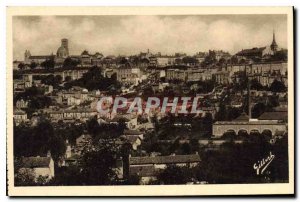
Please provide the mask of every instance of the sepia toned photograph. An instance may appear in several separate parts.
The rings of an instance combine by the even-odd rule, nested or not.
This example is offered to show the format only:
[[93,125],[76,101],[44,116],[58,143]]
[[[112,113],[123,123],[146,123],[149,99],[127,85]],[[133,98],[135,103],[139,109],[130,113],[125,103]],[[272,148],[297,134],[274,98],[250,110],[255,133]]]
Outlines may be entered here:
[[217,7],[213,9],[207,7],[157,8],[122,7],[116,8],[87,7],[77,8],[51,7],[8,7],[7,16],[7,157],[8,195],[13,196],[132,196],[247,195],[294,194],[294,114],[293,7]]

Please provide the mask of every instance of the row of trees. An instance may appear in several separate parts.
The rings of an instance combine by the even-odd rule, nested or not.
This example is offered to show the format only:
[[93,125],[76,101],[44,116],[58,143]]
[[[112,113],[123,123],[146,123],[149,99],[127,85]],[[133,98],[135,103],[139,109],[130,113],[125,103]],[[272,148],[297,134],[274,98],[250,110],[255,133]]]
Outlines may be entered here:
[[62,136],[57,133],[50,122],[45,119],[41,119],[39,123],[36,126],[32,127],[24,125],[14,126],[14,157],[31,156],[46,156],[47,152],[50,151],[52,156],[55,161],[59,160],[59,158],[65,154],[66,148],[65,141]]

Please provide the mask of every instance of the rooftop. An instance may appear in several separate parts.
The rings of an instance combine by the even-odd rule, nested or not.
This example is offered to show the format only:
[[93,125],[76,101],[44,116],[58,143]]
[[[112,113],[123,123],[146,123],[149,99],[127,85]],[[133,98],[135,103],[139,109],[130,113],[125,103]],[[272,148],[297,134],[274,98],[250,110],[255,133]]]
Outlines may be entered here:
[[188,163],[199,162],[201,161],[199,155],[197,154],[192,154],[190,155],[180,155],[162,156],[157,156],[151,157],[153,156],[141,157],[130,157],[129,160],[129,164],[132,165],[152,164],[163,164],[182,163]]
[[22,160],[22,166],[20,167],[29,168],[45,167],[49,167],[49,166],[51,159],[50,157],[24,157]]

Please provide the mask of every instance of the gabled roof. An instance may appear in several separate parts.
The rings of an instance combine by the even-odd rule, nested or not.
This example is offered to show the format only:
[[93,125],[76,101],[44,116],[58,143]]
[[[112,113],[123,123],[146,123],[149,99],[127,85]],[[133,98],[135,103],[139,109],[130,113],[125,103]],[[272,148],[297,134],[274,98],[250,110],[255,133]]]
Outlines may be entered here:
[[86,50],[85,50],[80,54],[83,55],[89,55],[88,51]]
[[49,166],[51,159],[50,157],[24,157],[23,159],[22,157],[21,164],[22,164],[21,167],[26,168],[32,168],[45,167],[49,167]]
[[154,164],[167,164],[186,163],[201,162],[199,155],[197,154],[192,154],[190,155],[183,155],[165,156],[157,156],[153,157],[149,156],[145,157],[130,157],[129,160],[129,164],[132,165]]
[[245,121],[249,121],[249,116],[245,113],[243,113],[233,121],[240,121],[244,122]]
[[259,117],[257,118],[260,120],[286,120],[288,118],[288,114],[287,111],[275,111],[273,112],[265,112]]

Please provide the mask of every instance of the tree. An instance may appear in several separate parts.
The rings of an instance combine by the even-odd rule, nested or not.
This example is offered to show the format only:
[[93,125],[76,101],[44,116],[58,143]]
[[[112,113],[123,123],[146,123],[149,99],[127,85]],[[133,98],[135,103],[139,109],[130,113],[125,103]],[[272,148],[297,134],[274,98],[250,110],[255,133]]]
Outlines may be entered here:
[[232,56],[230,60],[231,62],[231,64],[238,64],[238,58],[236,56]]
[[216,52],[214,51],[209,50],[209,52],[207,56],[205,57],[204,62],[205,65],[209,65],[213,64],[217,62],[216,56]]
[[256,90],[263,90],[264,88],[260,82],[259,83],[257,79],[253,79],[252,81],[251,79],[250,87],[251,89]]
[[60,85],[62,81],[62,77],[60,75],[56,75],[50,74],[41,78],[41,83],[48,85],[52,85],[55,89],[56,88]]
[[88,152],[85,153],[82,158],[82,169],[81,174],[83,181],[84,185],[107,185],[114,184],[117,178],[116,174],[113,170],[116,164],[116,156],[117,154],[113,147],[113,145],[104,143],[104,144],[99,145],[99,147],[95,150]]
[[275,52],[275,54],[271,56],[270,60],[273,61],[287,61],[288,55],[288,54],[287,50],[282,50]]
[[275,79],[271,85],[269,89],[271,90],[269,91],[276,92],[286,92],[287,89],[283,82],[279,81]]
[[14,128],[14,153],[15,157],[27,156],[45,156],[49,150],[52,155],[54,160],[56,161],[65,154],[65,140],[57,135],[56,135],[53,127],[51,123],[47,120],[42,120],[34,127],[22,125],[16,126]]
[[252,114],[252,118],[257,118],[266,111],[266,105],[264,103],[258,102],[260,103],[255,104],[252,109],[251,116]]
[[225,64],[226,64],[226,59],[222,57],[221,59],[220,57],[218,64],[221,66]]
[[197,91],[197,93],[207,93],[211,92],[214,88],[214,84],[213,80],[209,80],[207,81],[198,81],[197,83],[199,87]]
[[49,142],[50,152],[51,150],[51,155],[54,161],[56,162],[62,157],[63,157],[66,151],[66,146],[65,141],[62,137],[55,134],[50,140]]
[[[55,171],[55,178],[50,181],[49,185],[58,185],[62,186],[71,185],[84,185],[83,180],[81,176],[80,169],[80,167],[72,165],[71,165],[67,167],[58,167]],[[75,176],[77,177],[74,177]]]
[[182,63],[187,64],[197,64],[199,62],[195,57],[187,56],[182,59]]
[[26,67],[24,63],[19,63],[18,66],[19,69],[22,70],[26,68],[24,67]]
[[70,82],[72,80],[71,76],[66,76],[65,78],[65,82]]
[[263,130],[261,134],[263,136],[267,139],[270,140],[272,137],[272,132],[269,130]]
[[202,121],[204,133],[205,138],[206,137],[211,137],[212,133],[213,118],[211,113],[206,113]]
[[225,121],[226,119],[227,110],[225,104],[222,102],[221,101],[219,108],[219,112],[218,110],[215,117],[216,121]]
[[96,136],[98,132],[100,126],[98,122],[96,117],[95,117],[91,118],[91,119],[87,121],[87,128],[88,132],[94,136]]
[[235,119],[240,116],[242,112],[241,109],[233,107],[228,107],[226,111],[226,120],[230,121]]
[[77,60],[72,59],[71,57],[67,57],[64,61],[63,64],[63,68],[76,68],[78,64],[79,66],[80,62]]
[[33,169],[27,168],[20,168],[15,175],[15,182],[16,186],[31,186],[35,184],[35,175]]
[[47,59],[41,63],[41,66],[46,69],[49,70],[54,69],[55,64],[54,57],[55,56],[52,56],[48,59]]
[[103,77],[101,68],[96,66],[94,66],[86,73],[84,74],[82,78],[68,82],[64,84],[65,88],[70,88],[73,86],[79,86],[85,88],[89,90],[103,90],[108,91],[114,89],[115,89],[115,91],[119,90],[121,86],[119,82],[112,78]]
[[181,184],[186,184],[191,178],[190,174],[189,176],[188,168],[183,167],[185,168],[178,167],[174,165],[170,165],[158,175],[157,179],[160,183],[161,184],[172,184],[176,185]]
[[130,175],[128,178],[127,182],[126,180],[125,183],[127,185],[139,185],[140,183],[140,177],[137,175]]
[[35,69],[37,67],[37,63],[33,62],[31,62],[30,67],[31,69]]
[[236,137],[237,136],[235,132],[236,131],[233,131],[229,130],[231,131],[227,131],[222,135],[222,139],[229,140],[229,141],[233,141]]

